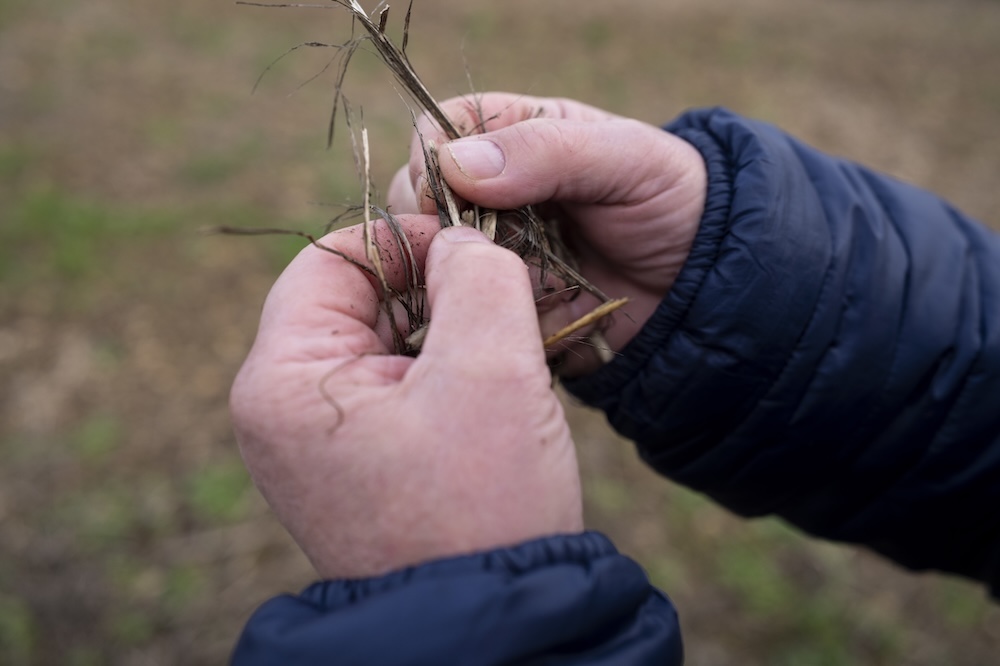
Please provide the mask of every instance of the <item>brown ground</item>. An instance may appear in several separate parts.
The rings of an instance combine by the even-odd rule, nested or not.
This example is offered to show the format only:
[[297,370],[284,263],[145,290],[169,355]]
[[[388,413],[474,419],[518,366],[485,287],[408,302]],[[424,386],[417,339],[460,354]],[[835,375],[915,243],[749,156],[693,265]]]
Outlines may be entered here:
[[[251,96],[254,79],[275,56],[300,41],[345,39],[343,14],[331,11],[253,9],[222,2],[131,3],[120,1],[6,0],[0,3],[0,523],[0,664],[214,664],[223,662],[247,614],[266,597],[310,582],[311,570],[247,483],[228,427],[225,392],[252,338],[258,308],[271,281],[295,248],[287,242],[199,236],[206,224],[274,224],[315,230],[332,213],[315,202],[339,204],[358,196],[351,160],[343,145],[323,149],[330,77],[287,95],[325,63],[330,51],[300,52],[280,63]],[[569,96],[659,124],[692,105],[722,104],[777,123],[813,143],[938,191],[993,224],[1000,201],[1000,3],[984,0],[759,0],[737,3],[714,0],[563,0],[474,3],[455,0],[417,0],[410,55],[440,98],[467,91],[462,52],[479,88]],[[691,665],[786,664],[986,665],[1000,653],[1000,614],[974,586],[937,576],[912,576],[855,550],[810,542],[774,522],[744,523],[647,473],[595,414],[572,410],[585,474],[589,522],[606,531],[672,595],[682,614]],[[405,155],[408,116],[375,62],[361,58],[347,84],[350,96],[364,107],[377,149],[375,178],[384,184]]]

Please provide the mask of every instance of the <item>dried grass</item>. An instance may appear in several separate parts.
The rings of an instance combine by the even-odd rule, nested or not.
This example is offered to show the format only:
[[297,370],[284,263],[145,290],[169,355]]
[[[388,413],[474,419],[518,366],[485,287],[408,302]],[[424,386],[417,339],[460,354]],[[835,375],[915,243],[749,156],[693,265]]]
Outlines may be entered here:
[[[352,37],[342,45],[307,41],[287,51],[278,60],[301,48],[334,48],[339,53],[324,69],[336,64],[337,72],[328,130],[328,143],[332,143],[339,113],[343,110],[351,133],[357,167],[364,188],[361,212],[363,217],[367,265],[320,243],[309,234],[276,230],[255,230],[250,233],[289,233],[307,238],[313,245],[344,258],[377,278],[384,291],[383,308],[393,322],[393,300],[402,304],[407,316],[405,337],[400,331],[401,324],[393,325],[395,352],[410,355],[419,351],[426,325],[420,281],[412,251],[400,224],[392,214],[373,205],[371,201],[370,153],[368,133],[362,122],[358,129],[343,91],[344,80],[353,56],[363,44],[371,44],[380,59],[419,108],[429,116],[450,141],[464,135],[444,112],[415,71],[407,55],[413,0],[409,2],[404,21],[401,46],[396,46],[386,32],[390,8],[384,1],[370,14],[355,0],[331,0],[331,4],[264,3],[239,0],[237,4],[273,8],[288,7],[347,10],[352,16]],[[585,290],[596,297],[602,304],[592,312],[544,340],[545,348],[552,348],[584,328],[597,325],[598,330],[590,339],[607,361],[606,345],[599,330],[602,321],[625,304],[627,299],[613,300],[579,274],[572,255],[561,241],[557,221],[544,219],[532,205],[503,212],[471,205],[463,209],[440,174],[435,143],[421,137],[429,187],[434,198],[442,226],[473,226],[500,245],[517,253],[526,263],[539,269],[542,285],[548,284],[551,276],[571,290]],[[374,236],[372,212],[385,219],[407,266],[407,287],[401,291],[392,288],[385,276]],[[471,133],[481,131],[487,120],[476,106],[479,122]]]

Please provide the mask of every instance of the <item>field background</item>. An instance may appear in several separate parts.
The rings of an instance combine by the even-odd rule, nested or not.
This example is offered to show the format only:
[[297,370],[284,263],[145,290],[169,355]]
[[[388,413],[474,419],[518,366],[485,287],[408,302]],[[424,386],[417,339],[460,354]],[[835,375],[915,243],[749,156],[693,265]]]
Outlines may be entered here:
[[[225,401],[229,384],[252,339],[260,304],[272,280],[300,245],[287,240],[203,236],[198,229],[217,224],[282,226],[313,231],[359,194],[350,153],[340,141],[329,152],[324,146],[331,77],[296,88],[323,68],[331,50],[302,50],[279,62],[252,95],[253,84],[269,62],[298,42],[346,40],[347,21],[340,11],[238,7],[228,0],[119,1],[0,0],[0,663],[72,666],[222,664],[250,611],[267,597],[308,584],[313,574],[246,479],[229,428]],[[465,62],[477,88],[567,96],[659,124],[690,106],[720,104],[779,124],[816,145],[938,191],[972,214],[996,224],[1000,197],[1000,2],[980,0],[638,0],[616,3],[594,0],[416,0],[410,47],[411,57],[438,98],[468,92]],[[775,521],[743,522],[646,472],[598,415],[571,409],[581,451],[589,524],[610,534],[672,597],[680,610],[692,666],[982,665],[1000,663],[1000,613],[977,587],[943,576],[906,574],[863,552],[807,540]],[[348,77],[348,94],[364,108],[375,146],[375,179],[384,186],[407,153],[408,117],[389,80],[372,58],[361,56]]]

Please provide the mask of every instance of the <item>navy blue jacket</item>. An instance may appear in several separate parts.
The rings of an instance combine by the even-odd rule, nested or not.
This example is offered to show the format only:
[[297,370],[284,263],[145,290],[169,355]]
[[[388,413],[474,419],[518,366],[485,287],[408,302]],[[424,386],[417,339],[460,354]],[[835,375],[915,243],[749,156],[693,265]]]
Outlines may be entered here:
[[[669,295],[619,359],[569,388],[581,399],[604,410],[615,429],[635,441],[643,458],[659,472],[706,494],[743,516],[776,514],[814,535],[865,545],[910,568],[950,571],[982,581],[1000,596],[1000,237],[926,192],[809,148],[771,126],[716,109],[690,112],[667,128],[697,146],[709,168],[708,204],[691,254]],[[513,664],[680,665],[683,653],[676,616],[667,598],[651,586],[640,568],[597,533],[553,537],[493,552],[433,562],[374,580],[318,582],[300,595],[271,599],[252,616],[235,651],[234,664]]]

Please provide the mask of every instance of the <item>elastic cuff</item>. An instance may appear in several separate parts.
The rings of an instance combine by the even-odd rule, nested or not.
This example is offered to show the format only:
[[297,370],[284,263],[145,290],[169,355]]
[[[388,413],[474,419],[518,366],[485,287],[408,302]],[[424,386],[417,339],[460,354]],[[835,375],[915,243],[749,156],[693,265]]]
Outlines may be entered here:
[[416,581],[488,571],[516,576],[552,565],[573,563],[585,565],[599,558],[617,555],[618,551],[607,537],[597,531],[570,535],[556,535],[533,540],[515,546],[478,553],[436,560],[372,578],[350,580],[322,581],[312,584],[299,594],[300,599],[325,609],[332,609],[391,591]]

